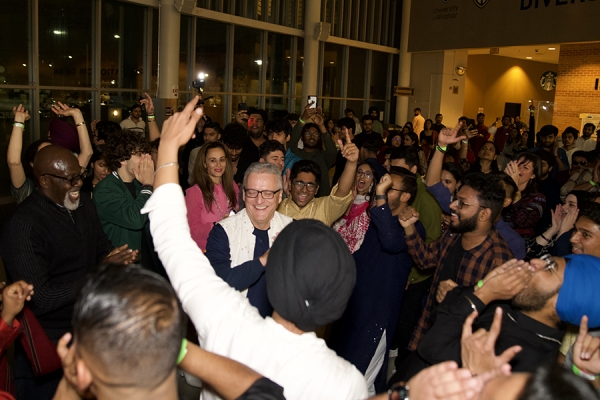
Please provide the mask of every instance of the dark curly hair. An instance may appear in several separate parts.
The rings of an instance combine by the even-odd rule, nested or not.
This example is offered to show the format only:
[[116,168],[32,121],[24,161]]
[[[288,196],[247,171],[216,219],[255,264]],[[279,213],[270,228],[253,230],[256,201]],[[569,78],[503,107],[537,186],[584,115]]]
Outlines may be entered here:
[[247,140],[247,133],[246,128],[242,125],[236,122],[233,122],[226,125],[223,130],[222,141],[226,146],[232,149],[241,149],[245,144]]
[[143,154],[150,153],[151,147],[149,142],[144,137],[137,133],[125,129],[111,134],[108,138],[103,150],[105,159],[107,164],[111,170],[116,171],[121,167],[121,162],[128,160],[135,154]]
[[310,173],[314,175],[316,179],[317,185],[321,182],[321,170],[318,164],[311,160],[300,160],[294,164],[291,170],[290,177],[290,181],[292,181],[297,177],[299,173]]

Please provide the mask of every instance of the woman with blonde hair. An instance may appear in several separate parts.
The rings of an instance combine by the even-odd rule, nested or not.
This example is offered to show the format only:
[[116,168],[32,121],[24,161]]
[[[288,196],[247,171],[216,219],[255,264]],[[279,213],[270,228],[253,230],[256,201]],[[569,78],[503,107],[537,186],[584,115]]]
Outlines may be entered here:
[[239,189],[233,180],[233,168],[230,156],[226,147],[221,142],[210,142],[204,144],[199,151],[193,171],[192,178],[193,186],[186,190],[186,201],[188,221],[192,237],[201,250],[205,251],[208,236],[214,224],[229,216],[231,212],[238,211],[238,201]]

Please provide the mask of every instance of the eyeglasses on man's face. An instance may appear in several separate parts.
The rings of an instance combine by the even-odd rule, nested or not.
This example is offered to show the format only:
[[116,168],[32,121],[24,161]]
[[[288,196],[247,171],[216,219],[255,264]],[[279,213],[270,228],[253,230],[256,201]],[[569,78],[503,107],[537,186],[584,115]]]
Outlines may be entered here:
[[484,207],[480,205],[470,204],[465,202],[459,198],[458,199],[457,195],[452,195],[450,198],[450,204],[455,203],[456,203],[456,208],[460,210],[461,209],[465,206],[469,206],[478,207],[483,209]]
[[80,180],[84,180],[87,176],[87,171],[83,171],[81,174],[68,178],[69,177],[64,177],[49,173],[46,173],[40,176],[52,176],[52,177],[66,181],[72,186],[76,186],[77,184]]
[[247,198],[257,198],[259,194],[261,195],[263,199],[273,199],[277,193],[281,191],[281,189],[279,189],[275,191],[268,190],[264,190],[260,191],[255,189],[244,189],[244,192]]
[[316,190],[317,186],[315,183],[310,182],[306,183],[302,181],[296,181],[293,183],[296,189],[301,191],[302,190],[306,187],[306,188],[308,192],[313,192]]
[[315,137],[319,137],[320,135],[320,133],[319,132],[315,132],[308,130],[303,133],[303,135],[306,137],[311,137],[311,136]]

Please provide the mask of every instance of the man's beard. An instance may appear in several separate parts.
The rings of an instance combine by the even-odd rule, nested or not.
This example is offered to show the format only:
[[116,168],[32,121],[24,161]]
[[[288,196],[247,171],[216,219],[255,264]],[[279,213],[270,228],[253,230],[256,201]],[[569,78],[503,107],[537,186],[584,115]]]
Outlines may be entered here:
[[67,192],[65,196],[65,198],[63,204],[66,209],[72,211],[76,210],[79,206],[80,199],[76,200],[75,202],[71,200],[69,196],[69,192]]
[[561,287],[561,284],[555,289],[547,292],[543,292],[534,287],[527,288],[518,293],[511,301],[512,307],[521,311],[528,312],[533,312],[542,310],[548,300],[558,293]]
[[462,220],[462,222],[459,218],[459,224],[456,226],[450,225],[450,230],[454,233],[462,234],[472,232],[477,228],[478,213],[473,216],[469,218]]

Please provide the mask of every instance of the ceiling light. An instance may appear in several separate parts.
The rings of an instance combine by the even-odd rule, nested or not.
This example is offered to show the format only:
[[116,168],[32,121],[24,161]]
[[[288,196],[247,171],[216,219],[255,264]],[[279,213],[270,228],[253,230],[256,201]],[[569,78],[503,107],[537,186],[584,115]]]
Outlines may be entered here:
[[334,64],[334,61],[330,61],[330,64]]
[[54,30],[53,33],[57,35],[61,35],[66,33],[63,31],[58,30]]
[[47,65],[50,67],[52,67],[52,64]]
[[115,85],[113,84],[115,84],[115,80],[111,80],[111,84]]
[[26,67],[26,64],[25,63],[21,65],[25,66],[23,67]]
[[532,59],[532,57],[528,56],[529,57],[525,57],[528,59]]
[[554,47],[550,47],[547,49],[552,51],[557,49]]
[[263,61],[262,63],[262,60],[255,60],[255,63],[258,65],[262,65]]
[[67,57],[70,59],[74,58],[70,55]]
[[120,35],[116,34],[115,33],[114,38],[115,38],[119,39],[120,37]]

